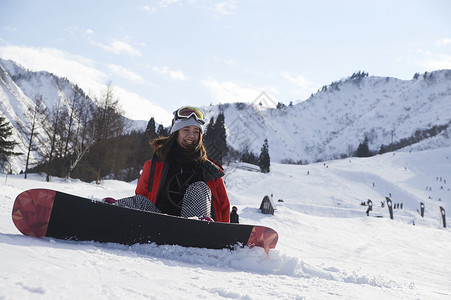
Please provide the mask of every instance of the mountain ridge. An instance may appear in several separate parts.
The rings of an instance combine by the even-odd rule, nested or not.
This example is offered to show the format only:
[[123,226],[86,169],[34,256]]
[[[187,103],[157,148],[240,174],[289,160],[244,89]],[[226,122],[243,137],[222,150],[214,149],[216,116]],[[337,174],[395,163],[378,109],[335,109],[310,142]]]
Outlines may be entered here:
[[228,142],[233,148],[240,148],[240,144],[245,142],[238,132],[244,127],[253,135],[246,137],[249,142],[246,146],[258,153],[265,138],[269,141],[271,158],[280,161],[285,160],[310,162],[340,158],[351,156],[361,142],[367,137],[370,149],[374,152],[378,152],[381,146],[395,143],[414,136],[416,131],[428,130],[435,126],[445,125],[443,130],[430,139],[435,142],[428,146],[425,140],[420,148],[415,144],[410,147],[418,150],[449,146],[451,116],[447,112],[451,111],[451,69],[428,73],[411,80],[402,80],[394,78],[373,76],[355,79],[348,78],[328,86],[304,101],[294,105],[277,109],[257,110],[258,103],[252,106],[234,104],[237,108],[231,108],[229,104],[208,108],[210,113],[224,112],[229,131]]
[[[278,105],[264,92],[252,103],[226,103],[204,107],[208,123],[212,117],[216,118],[219,113],[224,113],[228,147],[240,151],[247,149],[258,154],[266,138],[269,143],[269,152],[272,161],[290,163],[308,163],[352,156],[359,144],[367,137],[370,150],[376,153],[383,147],[396,144],[405,151],[412,150],[416,151],[451,146],[451,113],[451,70],[441,70],[422,74],[415,74],[412,80],[403,80],[390,77],[370,76],[366,73],[359,72],[325,86],[306,100],[289,106]],[[38,94],[42,95],[47,107],[51,108],[58,99],[68,99],[77,87],[66,78],[61,78],[45,71],[35,72],[30,71],[12,61],[0,59],[0,107],[8,122],[14,126],[14,140],[19,143],[17,151],[25,153],[26,141],[17,128],[17,119],[26,122],[24,113],[27,106],[32,103],[32,98]],[[15,173],[23,169],[23,157],[13,158],[12,168]],[[134,127],[143,130],[148,121],[133,121]],[[35,161],[40,157],[35,153],[31,159]],[[90,100],[83,91],[83,96]],[[264,97],[264,103],[260,103]]]

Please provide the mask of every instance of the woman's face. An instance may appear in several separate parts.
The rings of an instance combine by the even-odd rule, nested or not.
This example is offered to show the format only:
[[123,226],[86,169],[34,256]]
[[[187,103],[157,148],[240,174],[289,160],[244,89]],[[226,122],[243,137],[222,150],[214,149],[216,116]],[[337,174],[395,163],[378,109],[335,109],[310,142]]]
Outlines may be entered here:
[[189,126],[184,127],[178,131],[178,133],[177,142],[179,146],[185,149],[191,148],[195,146],[199,141],[200,134],[200,130],[199,127],[193,125],[189,125]]

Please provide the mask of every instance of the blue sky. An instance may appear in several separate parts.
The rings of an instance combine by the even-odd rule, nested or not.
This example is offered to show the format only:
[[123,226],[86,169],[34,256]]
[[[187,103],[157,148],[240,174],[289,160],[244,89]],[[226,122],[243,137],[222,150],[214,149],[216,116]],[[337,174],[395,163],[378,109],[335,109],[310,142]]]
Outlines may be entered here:
[[287,104],[305,100],[322,86],[349,76],[356,71],[363,70],[374,76],[388,76],[408,80],[416,73],[451,68],[451,0],[391,0],[369,1],[346,0],[284,1],[249,1],[168,0],[164,1],[136,0],[119,1],[108,0],[0,0],[0,58],[15,60],[30,70],[46,70],[65,77],[78,84],[90,95],[98,98],[108,82],[112,83],[115,93],[130,118],[147,120],[154,116],[158,122],[169,123],[171,112],[178,107],[187,104],[200,106],[237,101],[251,102],[264,91],[274,100]]

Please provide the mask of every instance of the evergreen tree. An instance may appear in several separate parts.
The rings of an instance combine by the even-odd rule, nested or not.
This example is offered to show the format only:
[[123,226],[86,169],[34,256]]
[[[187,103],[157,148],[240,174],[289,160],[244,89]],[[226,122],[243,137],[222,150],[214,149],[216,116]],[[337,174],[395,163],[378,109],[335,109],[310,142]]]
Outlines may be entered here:
[[276,108],[279,109],[286,107],[286,105],[284,103],[280,102],[278,102]]
[[270,171],[270,162],[269,149],[268,140],[266,139],[265,138],[264,143],[261,149],[261,153],[258,160],[260,169],[262,173],[269,173]]
[[204,139],[204,144],[206,148],[208,156],[212,159],[221,164],[223,163],[223,159],[227,154],[229,150],[227,146],[226,137],[225,122],[225,118],[223,113],[218,115],[216,122],[215,122],[213,116],[210,121],[210,122],[207,126],[206,131],[203,137]]
[[168,128],[166,128],[161,124],[160,124],[157,131],[157,135],[161,137],[166,137],[170,135],[170,132]]
[[259,164],[259,159],[257,156],[257,155],[250,151],[248,146],[246,146],[243,150],[243,151],[240,158],[241,161],[247,163],[257,165]]
[[214,132],[214,127],[215,121],[214,117],[211,117],[210,121],[206,127],[204,127],[203,142],[207,151],[207,155],[211,158],[214,159],[213,157],[213,153],[216,152],[215,145],[214,146],[215,141]]
[[152,117],[149,121],[146,128],[145,132],[145,136],[149,141],[154,139],[157,136],[156,129],[155,119]]
[[222,164],[223,162],[223,158],[227,155],[228,151],[229,150],[227,146],[226,135],[225,122],[225,118],[223,113],[222,113],[218,115],[214,128],[215,136],[215,143],[217,147],[219,150],[218,154],[217,161]]
[[136,156],[134,159],[136,166],[142,167],[145,161],[151,159],[153,152],[153,150],[150,145],[150,141],[151,141],[157,137],[156,123],[153,117],[149,120],[145,132],[141,134],[137,132],[138,138],[137,145],[137,149],[135,154]]
[[0,160],[1,162],[8,161],[8,157],[12,155],[20,155],[20,153],[15,153],[13,150],[17,143],[13,141],[8,140],[12,135],[12,126],[7,122],[5,117],[0,116]]
[[371,155],[371,153],[368,146],[368,139],[366,136],[363,142],[364,143],[360,143],[354,155],[356,157],[370,157]]
[[203,140],[204,144],[208,149],[208,145],[214,142],[214,127],[215,121],[214,117],[211,117],[210,121],[206,127],[204,129]]

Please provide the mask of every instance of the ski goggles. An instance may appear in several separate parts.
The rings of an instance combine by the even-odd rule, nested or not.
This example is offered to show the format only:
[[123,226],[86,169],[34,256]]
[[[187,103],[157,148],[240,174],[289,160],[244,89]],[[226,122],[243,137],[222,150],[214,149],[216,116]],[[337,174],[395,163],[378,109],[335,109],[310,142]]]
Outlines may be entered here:
[[205,122],[204,115],[202,111],[198,108],[194,107],[182,107],[175,112],[175,116],[176,120],[179,119],[188,119],[192,117],[194,117],[196,121],[203,125]]

